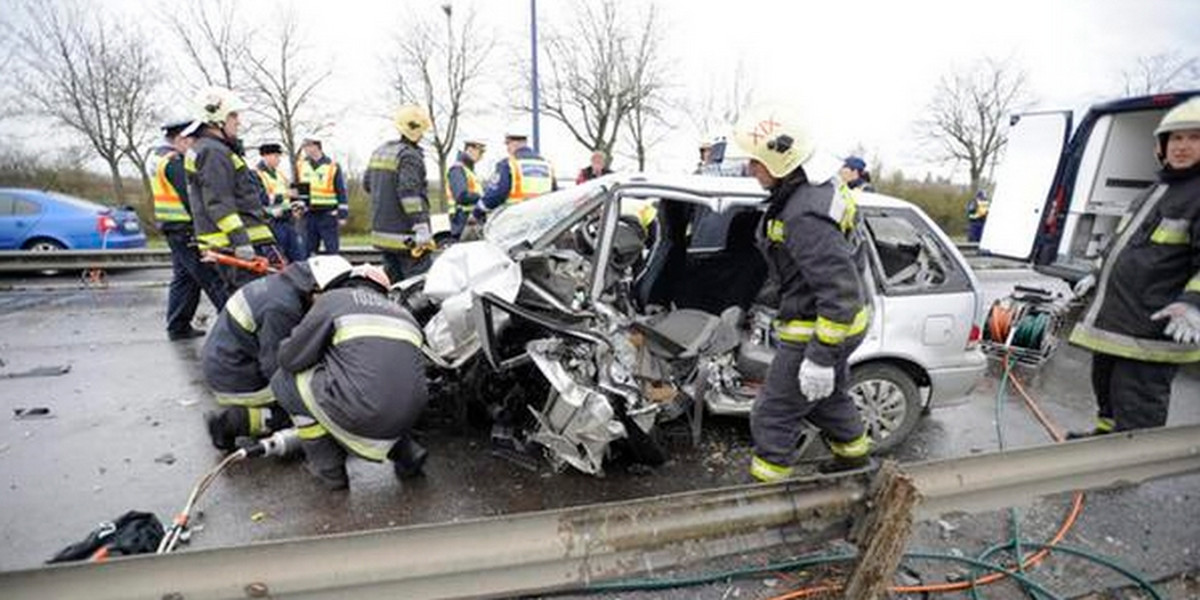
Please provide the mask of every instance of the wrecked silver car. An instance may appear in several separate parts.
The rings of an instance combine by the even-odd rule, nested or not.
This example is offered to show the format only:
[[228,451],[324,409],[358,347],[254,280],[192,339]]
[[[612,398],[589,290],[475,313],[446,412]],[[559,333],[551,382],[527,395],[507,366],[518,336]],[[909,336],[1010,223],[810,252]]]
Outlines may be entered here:
[[[704,414],[748,414],[772,357],[772,287],[754,240],[765,194],[752,179],[614,175],[504,208],[488,221],[481,240],[456,244],[440,255],[426,275],[403,282],[400,297],[425,327],[433,404],[456,415],[462,422],[491,425],[494,441],[524,452],[538,446],[554,465],[600,475],[606,460],[615,456],[654,465],[667,459],[662,438],[664,425],[698,440]],[[931,401],[965,396],[986,364],[977,347],[978,283],[949,239],[916,206],[884,196],[864,193],[859,204],[869,242],[875,319],[864,342],[852,357],[852,390],[878,450],[886,451],[905,439]]]

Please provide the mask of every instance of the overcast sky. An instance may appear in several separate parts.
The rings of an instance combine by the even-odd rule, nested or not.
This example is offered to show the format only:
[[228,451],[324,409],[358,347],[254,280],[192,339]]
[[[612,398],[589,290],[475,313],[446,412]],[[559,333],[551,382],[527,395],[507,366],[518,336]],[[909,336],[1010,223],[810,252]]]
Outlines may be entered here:
[[[911,175],[948,172],[948,168],[931,163],[914,137],[914,122],[920,118],[939,77],[985,56],[1012,62],[1028,72],[1029,91],[1041,108],[1077,108],[1121,94],[1121,70],[1131,68],[1137,57],[1172,51],[1188,56],[1200,55],[1200,0],[1010,0],[1006,2],[919,0],[801,1],[741,0],[723,3],[688,0],[659,0],[666,51],[673,66],[671,77],[680,94],[695,96],[730,81],[740,61],[757,99],[795,103],[816,125],[826,150],[841,155],[860,145],[883,160],[888,170],[900,168]],[[326,93],[332,103],[344,107],[327,144],[334,157],[361,166],[375,145],[395,134],[384,117],[386,85],[380,61],[405,18],[417,13],[442,18],[441,0],[351,0],[342,2],[296,2],[313,44],[336,69]],[[522,87],[523,83],[507,65],[529,53],[529,0],[452,1],[456,18],[472,3],[500,43],[491,86]],[[529,117],[510,111],[499,87],[488,88],[486,113],[467,122],[463,134],[493,142],[486,163],[498,158],[505,129],[529,127]],[[699,133],[689,119],[679,116],[673,133],[651,153],[652,170],[682,171],[692,167]],[[543,115],[543,153],[557,165],[560,175],[571,175],[586,162],[586,151]],[[154,14],[165,6],[160,2],[125,0],[106,4],[157,34],[159,44],[167,44]],[[569,23],[571,0],[540,0],[538,8],[542,32]],[[238,2],[239,9],[265,31],[278,4]],[[614,166],[629,168],[633,159],[618,155]]]

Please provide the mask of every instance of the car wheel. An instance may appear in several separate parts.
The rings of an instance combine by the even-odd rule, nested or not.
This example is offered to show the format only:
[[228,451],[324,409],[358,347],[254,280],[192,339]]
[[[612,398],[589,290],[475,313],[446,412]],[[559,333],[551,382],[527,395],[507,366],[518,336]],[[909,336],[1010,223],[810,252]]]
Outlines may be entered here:
[[874,452],[888,452],[904,441],[916,426],[922,411],[918,388],[912,377],[903,370],[893,365],[874,363],[851,369],[849,396],[853,399],[861,414],[868,433],[872,438]]
[[25,245],[26,250],[39,252],[56,251],[60,251],[65,249],[64,245],[54,240],[45,238],[40,238],[30,242]]

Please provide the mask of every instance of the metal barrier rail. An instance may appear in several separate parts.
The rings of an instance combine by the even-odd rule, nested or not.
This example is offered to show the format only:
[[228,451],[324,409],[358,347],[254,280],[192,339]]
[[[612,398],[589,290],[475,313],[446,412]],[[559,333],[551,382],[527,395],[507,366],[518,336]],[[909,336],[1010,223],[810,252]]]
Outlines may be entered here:
[[[734,487],[462,522],[433,524],[348,534],[115,559],[109,562],[60,565],[0,574],[0,586],[6,598],[144,598],[200,599],[261,597],[450,598],[511,596],[572,587],[784,544],[815,543],[845,536],[856,516],[864,513],[870,481],[866,475],[856,475]],[[1200,470],[1200,425],[1107,435],[1097,438],[903,466],[923,498],[917,514],[926,518],[950,511],[998,509],[1057,492],[1135,482]]]
[[[43,252],[33,251],[0,251],[0,273],[8,273],[99,269],[109,271],[170,267],[170,251],[166,249],[118,249],[114,250],[93,251],[71,250]],[[379,262],[381,256],[378,250],[370,247],[343,247],[340,253],[352,262]]]

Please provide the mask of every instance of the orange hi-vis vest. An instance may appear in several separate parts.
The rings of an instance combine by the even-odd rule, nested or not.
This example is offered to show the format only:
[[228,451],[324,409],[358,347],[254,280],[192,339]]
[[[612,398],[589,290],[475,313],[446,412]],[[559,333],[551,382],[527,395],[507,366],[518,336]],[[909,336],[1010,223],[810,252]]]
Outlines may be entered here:
[[180,155],[175,150],[167,148],[159,148],[156,152],[156,164],[154,170],[154,176],[151,180],[151,186],[153,198],[154,215],[157,223],[180,223],[191,222],[192,218],[184,204],[182,196],[167,177],[166,170],[170,162]]
[[332,161],[325,163],[314,169],[309,160],[303,159],[300,163],[299,176],[301,181],[309,183],[310,187],[310,207],[318,209],[330,209],[338,207],[338,200],[335,185],[335,179],[338,167],[336,163]]
[[257,169],[256,171],[262,183],[271,204],[287,201],[287,193],[288,183],[286,178],[280,170],[276,168],[274,175],[265,169]]
[[446,179],[445,192],[447,203],[450,208],[449,211],[452,215],[456,213],[461,209],[458,205],[449,184],[449,171],[456,167],[461,167],[465,177],[467,193],[478,195],[482,194],[482,188],[473,170],[462,163],[458,162],[453,165],[447,170]]
[[509,203],[515,203],[550,192],[553,187],[553,173],[550,163],[540,158],[510,158],[508,160],[511,178],[511,185],[507,201]]

